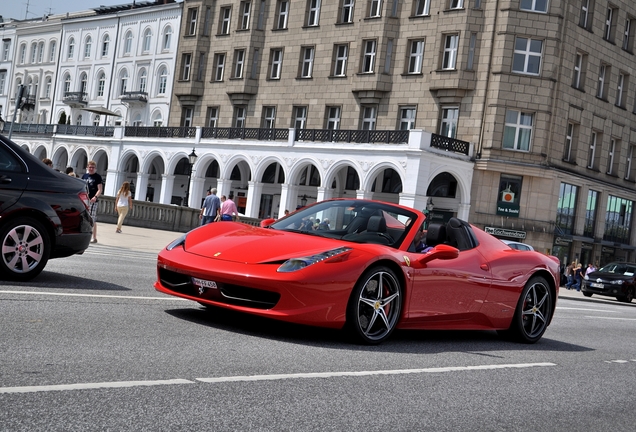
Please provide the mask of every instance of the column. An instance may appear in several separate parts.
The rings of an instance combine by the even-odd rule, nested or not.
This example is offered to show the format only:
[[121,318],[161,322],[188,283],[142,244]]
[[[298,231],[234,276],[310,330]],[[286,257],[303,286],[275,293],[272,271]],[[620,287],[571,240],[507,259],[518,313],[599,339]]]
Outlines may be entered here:
[[148,184],[149,174],[143,173],[137,173],[137,178],[135,190],[135,194],[134,199],[144,201],[146,200],[146,196]]
[[175,176],[168,174],[162,174],[162,178],[160,194],[159,202],[163,204],[171,204],[171,199],[173,192]]
[[111,169],[107,169],[106,182],[104,186],[104,190],[103,192],[105,196],[115,196],[121,185],[122,181],[122,175],[119,171]]
[[333,197],[334,190],[330,188],[321,187],[317,187],[317,202],[322,201],[330,199]]
[[359,199],[372,199],[373,193],[374,192],[362,190],[356,190],[356,198]]
[[217,196],[221,197],[222,195],[229,196],[229,194],[231,187],[231,180],[218,178],[217,181]]
[[289,189],[291,185],[287,183],[284,183],[280,185],[281,187],[281,194],[279,208],[279,217],[285,216],[284,215],[285,210],[289,210],[291,212],[295,210],[296,206],[294,204],[293,208],[289,200],[290,195],[289,193]]
[[248,187],[247,200],[245,212],[245,216],[255,218],[259,217],[260,204],[263,187],[263,183],[252,181],[248,181]]
[[193,208],[201,208],[202,201],[207,194],[207,190],[204,190],[205,179],[192,177],[190,188],[190,201],[189,206]]

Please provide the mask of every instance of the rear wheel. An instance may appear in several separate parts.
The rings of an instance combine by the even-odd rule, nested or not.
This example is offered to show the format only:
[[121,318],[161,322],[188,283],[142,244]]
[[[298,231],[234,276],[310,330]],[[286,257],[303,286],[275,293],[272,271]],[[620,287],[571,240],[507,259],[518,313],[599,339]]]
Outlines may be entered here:
[[388,338],[394,330],[401,314],[403,290],[394,272],[389,267],[379,266],[366,271],[358,281],[352,293],[347,310],[347,324],[355,337],[360,341],[367,344],[379,344]]
[[34,219],[28,218],[12,220],[0,229],[0,236],[1,246],[0,272],[8,278],[14,280],[25,281],[34,278],[44,269],[50,254],[51,245],[48,233],[41,223]]
[[511,326],[508,330],[499,333],[504,336],[519,342],[526,343],[535,343],[541,338],[547,328],[552,310],[553,300],[549,285],[543,277],[537,276],[530,279],[527,283],[518,302]]

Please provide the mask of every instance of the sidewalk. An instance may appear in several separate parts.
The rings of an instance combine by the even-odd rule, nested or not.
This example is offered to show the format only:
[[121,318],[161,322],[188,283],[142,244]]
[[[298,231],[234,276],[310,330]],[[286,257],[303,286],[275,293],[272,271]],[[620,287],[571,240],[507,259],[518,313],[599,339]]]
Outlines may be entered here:
[[584,301],[588,302],[597,303],[602,303],[635,307],[636,307],[636,303],[626,303],[620,302],[615,298],[613,297],[594,295],[591,297],[585,297],[583,293],[575,290],[568,290],[564,287],[560,287],[558,294],[559,299],[564,299]]
[[124,224],[122,227],[122,233],[116,233],[116,224],[103,223],[98,221],[97,230],[97,237],[98,243],[89,245],[89,248],[101,245],[110,246],[125,249],[129,249],[139,251],[158,253],[171,242],[185,233],[128,226]]

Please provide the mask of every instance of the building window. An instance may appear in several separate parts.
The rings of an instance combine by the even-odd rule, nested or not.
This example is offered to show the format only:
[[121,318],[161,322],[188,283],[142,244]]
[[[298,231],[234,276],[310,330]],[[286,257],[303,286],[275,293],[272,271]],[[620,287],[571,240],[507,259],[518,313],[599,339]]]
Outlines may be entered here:
[[196,27],[197,23],[198,9],[196,8],[190,8],[188,11],[187,25],[186,29],[187,31],[186,35],[188,35],[192,36],[196,34]]
[[362,106],[362,130],[375,130],[377,117],[377,106]]
[[97,95],[98,97],[102,97],[104,96],[105,84],[106,79],[105,78],[105,74],[103,73],[99,74],[98,83]]
[[307,106],[293,106],[293,127],[296,129],[305,129],[307,121]]
[[389,74],[391,69],[392,59],[393,43],[393,39],[388,39],[387,42],[387,47],[385,60],[384,69],[384,73]]
[[587,168],[592,169],[596,169],[597,165],[597,143],[602,142],[602,135],[594,130],[591,136],[590,148],[588,156],[588,161]]
[[341,108],[338,106],[326,106],[326,129],[331,130],[338,130],[340,125],[341,113]]
[[575,134],[578,133],[578,127],[573,123],[569,122],[567,126],[565,143],[564,150],[563,161],[573,161],[572,154],[573,149],[575,145]]
[[401,107],[400,109],[399,130],[409,130],[415,128],[416,111],[416,107]]
[[56,43],[57,42],[53,41],[50,43],[49,58],[49,62],[55,62],[56,58]]
[[616,21],[617,9],[610,6],[608,6],[606,13],[606,17],[605,21],[604,28],[603,38],[608,41],[613,43],[614,42],[616,26]]
[[66,96],[70,91],[71,87],[71,79],[69,75],[66,75],[64,81],[64,95],[62,96]]
[[338,77],[342,77],[346,76],[346,72],[348,55],[348,45],[344,44],[339,45],[334,45],[334,59],[333,76]]
[[302,47],[301,50],[302,55],[301,60],[301,65],[300,78],[311,78],[312,74],[314,58],[314,51],[315,51],[314,47]]
[[590,189],[588,192],[585,218],[583,235],[587,237],[594,237],[596,218],[596,212],[599,192]]
[[163,45],[162,49],[165,51],[170,49],[171,44],[172,30],[170,26],[169,26],[165,29],[164,34],[163,41]]
[[410,74],[422,74],[422,64],[424,52],[424,40],[410,40],[409,43],[409,50],[407,62],[408,66],[407,73]]
[[618,79],[616,95],[616,101],[615,105],[621,108],[625,108],[626,95],[626,91],[628,87],[628,82],[629,80],[627,75],[622,72],[618,74]]
[[101,55],[102,57],[106,57],[108,55],[109,47],[110,40],[109,35],[105,35],[102,41],[102,46]]
[[[72,59],[74,55],[74,51],[75,43],[74,38],[71,38],[69,41],[67,53],[67,59]],[[26,45],[22,45],[21,60],[22,65],[25,62],[24,57],[26,50]]]
[[[45,83],[45,89],[44,98],[46,99],[50,99],[51,95],[52,84],[52,80],[51,77],[47,77]],[[2,94],[2,85],[0,85],[0,94]]]
[[[5,88],[7,72],[5,71],[0,71],[0,95],[4,95],[4,88]],[[1,115],[1,111],[0,113]]]
[[276,108],[273,106],[264,106],[262,114],[262,123],[261,127],[268,129],[274,129],[275,127]]
[[596,96],[601,99],[607,101],[607,80],[610,76],[610,72],[611,70],[610,66],[601,63],[599,71],[597,92]]
[[430,15],[430,0],[418,0],[414,1],[414,6],[413,15],[416,16],[426,16]]
[[503,144],[503,148],[524,151],[529,151],[533,124],[533,114],[509,109],[506,111]]
[[258,75],[258,71],[260,56],[260,51],[258,48],[254,48],[253,55],[251,72],[250,77],[252,79],[256,79]]
[[523,10],[537,12],[541,12],[545,13],[547,10],[548,0],[520,0],[520,9]]
[[257,29],[262,30],[264,25],[265,13],[266,4],[266,0],[261,0],[260,5],[258,18]]
[[182,64],[181,75],[180,79],[183,81],[188,81],[190,78],[190,71],[191,67],[192,55],[191,53],[184,53],[182,56]]
[[127,88],[128,78],[128,74],[126,70],[123,70],[121,74],[120,75],[120,86],[119,91],[120,89],[119,96],[123,96],[126,92],[128,87]]
[[363,42],[364,49],[363,54],[363,58],[361,72],[364,73],[373,73],[376,54],[376,44],[377,44],[376,40],[367,40]]
[[166,92],[168,75],[166,67],[162,68],[159,74],[158,91],[156,92],[160,95],[164,95]]
[[620,140],[618,143],[614,138],[610,138],[610,145],[608,149],[608,156],[607,175],[615,175],[616,169],[615,163],[620,159],[617,157],[617,152],[620,148]]
[[270,72],[269,79],[281,79],[282,64],[283,56],[283,52],[282,48],[278,48],[270,50]]
[[3,61],[8,61],[9,57],[10,45],[10,41],[5,40],[4,42],[3,40],[2,57]]
[[459,111],[459,107],[448,107],[442,109],[442,114],[440,124],[440,135],[445,136],[451,138],[456,138],[457,134],[458,119]]
[[452,35],[445,35],[444,40],[444,49],[442,61],[442,70],[452,70],[456,68],[457,52],[458,47],[459,35],[456,34]]
[[238,49],[234,51],[234,73],[233,77],[238,79],[243,78],[243,72],[245,57],[245,49]]
[[572,87],[580,90],[584,90],[585,75],[584,71],[585,71],[587,60],[587,55],[577,52],[575,58],[573,73]]
[[219,25],[219,35],[227,35],[230,33],[231,11],[231,6],[221,8],[220,19],[221,21]]
[[37,55],[37,45],[36,43],[32,43],[31,48],[31,53],[30,62],[31,64],[35,64],[36,63]]
[[205,72],[206,61],[205,60],[205,52],[200,52],[199,55],[198,67],[197,72],[197,81],[202,81],[204,80]]
[[474,68],[474,64],[476,45],[476,40],[477,34],[475,33],[471,33],[469,43],[469,47],[467,63],[466,70],[473,70]]
[[340,23],[353,23],[354,4],[354,0],[340,0],[340,11],[339,15],[340,19]]
[[633,164],[633,159],[636,154],[634,145],[630,145],[628,151],[626,160],[625,179],[633,182],[636,178],[634,174],[634,169],[636,166],[636,164]]
[[617,243],[630,244],[633,202],[626,199],[615,196],[609,195],[607,203],[605,223],[605,230],[603,236],[603,240]]
[[207,126],[211,128],[216,128],[218,125],[218,123],[219,107],[208,107],[207,110],[207,120],[208,118]]
[[124,54],[128,55],[131,54],[133,37],[132,32],[130,32],[130,31],[126,33],[124,47]]
[[319,26],[320,11],[321,5],[321,0],[308,0],[307,5],[306,22],[306,26]]
[[211,7],[207,6],[205,10],[204,22],[203,35],[205,36],[209,36],[210,34],[211,19],[211,15],[212,11],[211,12]]
[[581,6],[579,20],[579,26],[584,28],[591,31],[592,23],[592,19],[594,3],[594,0],[581,0]]
[[629,17],[625,20],[625,26],[623,34],[623,38],[622,49],[630,53],[634,52],[633,51],[634,41],[634,25],[636,25],[636,19]]
[[44,55],[44,43],[42,42],[41,41],[38,45],[38,63],[42,63]]
[[146,53],[150,52],[151,48],[152,33],[150,29],[146,29],[144,33],[143,40],[143,44],[142,51]]
[[513,72],[535,75],[539,75],[542,53],[542,48],[543,42],[539,40],[517,37],[515,43],[515,47],[513,61]]
[[182,111],[181,124],[182,127],[192,127],[193,121],[194,109],[193,107],[185,106],[187,107],[183,107]]
[[244,128],[245,126],[246,114],[247,109],[243,106],[236,106],[234,110],[234,127],[237,128]]
[[372,18],[375,17],[379,17],[381,16],[382,6],[382,0],[370,0],[369,5],[369,12],[368,17]]
[[276,20],[276,29],[287,29],[289,12],[289,0],[278,0],[276,11],[277,11]]
[[240,28],[241,30],[245,30],[249,29],[250,18],[251,8],[251,2],[249,1],[242,1],[240,5]]
[[215,53],[214,66],[215,71],[214,74],[214,81],[215,81],[219,82],[223,80],[225,61],[226,56],[225,53],[217,53],[216,55]]
[[450,0],[449,5],[449,9],[463,9],[464,5],[464,0]]
[[561,182],[558,202],[557,206],[556,225],[560,230],[560,231],[567,235],[571,235],[574,229],[577,198],[578,190],[577,186]]

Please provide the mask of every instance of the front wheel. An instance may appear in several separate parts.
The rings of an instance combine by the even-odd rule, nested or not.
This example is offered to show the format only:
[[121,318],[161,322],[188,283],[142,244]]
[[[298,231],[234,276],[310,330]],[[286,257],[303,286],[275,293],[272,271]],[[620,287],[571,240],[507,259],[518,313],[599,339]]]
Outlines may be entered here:
[[617,300],[622,302],[631,303],[634,297],[634,290],[632,289],[628,289],[626,295],[617,297]]
[[379,266],[366,271],[358,281],[352,293],[347,310],[347,324],[357,339],[366,344],[379,344],[388,338],[395,328],[400,317],[403,299],[403,289],[394,272],[389,267]]
[[27,281],[35,277],[44,269],[49,257],[51,245],[48,233],[42,224],[36,220],[29,217],[13,220],[0,229],[0,236],[1,246],[0,273],[12,280]]
[[541,338],[547,328],[552,310],[553,300],[549,285],[543,277],[538,276],[530,279],[525,286],[519,299],[511,325],[509,329],[500,333],[518,342],[527,343],[535,343]]
[[586,297],[592,297],[593,293],[587,292],[583,292],[583,295]]

